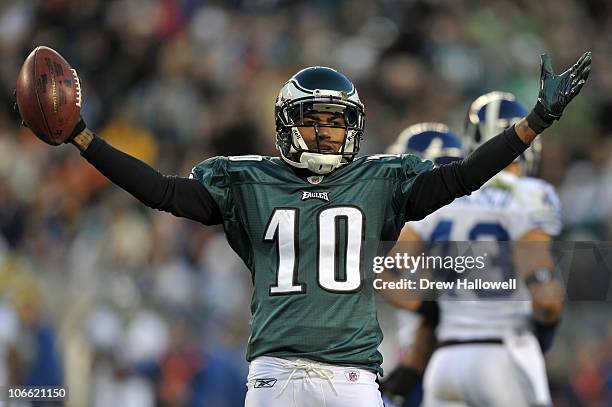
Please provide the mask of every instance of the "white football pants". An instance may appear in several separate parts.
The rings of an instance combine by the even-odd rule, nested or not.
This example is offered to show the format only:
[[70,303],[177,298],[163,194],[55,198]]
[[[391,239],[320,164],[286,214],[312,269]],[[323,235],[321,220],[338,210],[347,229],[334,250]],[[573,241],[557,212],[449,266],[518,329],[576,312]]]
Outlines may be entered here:
[[427,367],[424,378],[424,407],[513,407],[546,406],[551,404],[546,374],[541,353],[533,347],[533,343],[529,344],[529,349],[524,349],[525,340],[519,344],[517,352],[515,344],[465,344],[443,347],[435,351]]
[[264,356],[257,358],[250,363],[247,384],[248,389],[244,407],[384,407],[379,390],[375,373],[363,369],[325,364],[308,360],[292,358],[288,359]]

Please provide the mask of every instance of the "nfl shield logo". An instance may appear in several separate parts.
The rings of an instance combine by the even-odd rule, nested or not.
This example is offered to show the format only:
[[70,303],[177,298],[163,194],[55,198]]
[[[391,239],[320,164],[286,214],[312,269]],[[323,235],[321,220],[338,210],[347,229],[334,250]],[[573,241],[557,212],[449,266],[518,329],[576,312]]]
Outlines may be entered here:
[[323,176],[309,176],[308,178],[307,176],[307,181],[312,184],[315,185],[319,184],[323,179]]
[[348,370],[350,371],[346,371],[345,374],[346,377],[349,382],[355,382],[359,380],[359,371],[357,370]]

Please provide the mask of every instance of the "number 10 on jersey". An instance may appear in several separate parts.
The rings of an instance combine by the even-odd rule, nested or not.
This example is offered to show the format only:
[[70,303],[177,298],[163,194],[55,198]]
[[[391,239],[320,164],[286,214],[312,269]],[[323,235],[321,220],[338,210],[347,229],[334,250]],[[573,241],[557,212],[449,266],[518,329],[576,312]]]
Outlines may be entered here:
[[[326,291],[343,293],[358,291],[361,287],[361,275],[360,270],[361,248],[363,236],[363,213],[357,207],[333,207],[321,211],[317,216],[318,230],[316,243],[308,244],[302,250],[317,250],[317,277],[318,285]],[[294,208],[276,208],[273,213],[268,223],[264,236],[264,241],[277,243],[278,263],[276,275],[276,284],[271,286],[269,291],[271,295],[295,294],[307,292],[305,284],[299,283],[298,267],[299,243],[299,210]],[[341,279],[337,274],[339,258],[340,235],[338,227],[343,223],[345,230],[346,242],[343,246],[344,250],[345,276]]]

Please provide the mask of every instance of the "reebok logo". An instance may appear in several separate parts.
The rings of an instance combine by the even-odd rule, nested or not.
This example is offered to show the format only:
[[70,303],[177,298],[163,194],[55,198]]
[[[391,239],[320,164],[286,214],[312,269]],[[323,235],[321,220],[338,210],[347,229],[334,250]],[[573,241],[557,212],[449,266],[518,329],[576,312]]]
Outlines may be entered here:
[[261,379],[255,379],[254,388],[270,388],[274,386],[277,381],[277,379],[273,378],[265,378]]
[[317,192],[301,191],[302,193],[302,201],[309,199],[318,199],[326,201],[329,201],[329,197],[328,192]]

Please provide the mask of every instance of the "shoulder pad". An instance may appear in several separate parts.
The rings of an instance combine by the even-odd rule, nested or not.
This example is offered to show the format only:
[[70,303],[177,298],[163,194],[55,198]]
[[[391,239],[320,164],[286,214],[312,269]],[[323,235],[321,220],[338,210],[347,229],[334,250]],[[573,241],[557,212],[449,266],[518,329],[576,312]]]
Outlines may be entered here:
[[549,183],[541,179],[530,177],[521,177],[516,186],[516,192],[521,208],[527,216],[533,229],[542,229],[550,235],[557,235],[561,229],[561,205],[560,200],[553,186]]

